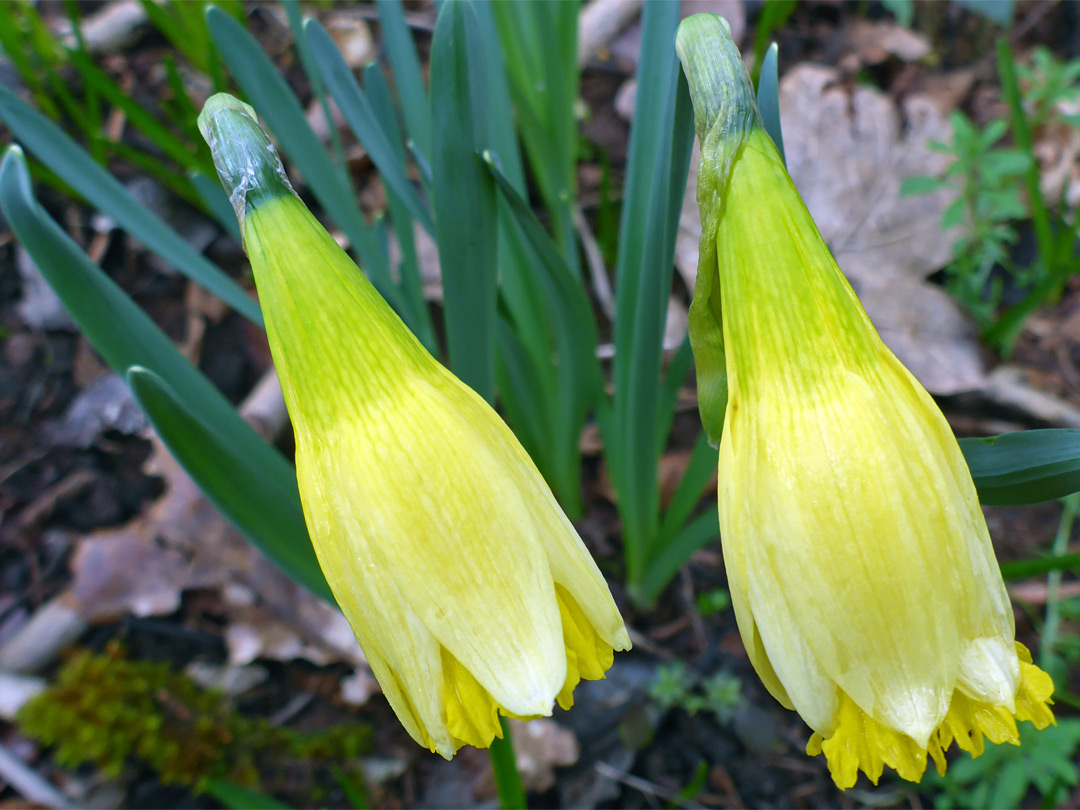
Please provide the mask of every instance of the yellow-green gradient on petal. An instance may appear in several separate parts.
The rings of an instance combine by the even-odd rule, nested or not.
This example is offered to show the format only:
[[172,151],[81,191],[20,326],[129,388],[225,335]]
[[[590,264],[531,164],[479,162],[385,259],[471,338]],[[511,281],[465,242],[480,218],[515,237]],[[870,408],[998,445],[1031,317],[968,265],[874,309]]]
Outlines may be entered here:
[[702,149],[697,188],[703,231],[690,334],[699,373],[699,404],[711,437],[720,441],[718,503],[723,550],[737,621],[752,662],[770,692],[814,729],[808,752],[823,753],[839,787],[852,787],[860,769],[876,782],[887,765],[909,780],[921,780],[928,756],[944,768],[944,753],[952,744],[977,756],[984,740],[1017,742],[1015,719],[1049,725],[1052,683],[1016,642],[1013,614],[970,474],[946,419],[927,392],[884,345],[822,239],[759,118],[748,76],[726,27],[711,15],[697,15],[681,23],[676,46],[688,77]]
[[449,758],[462,745],[486,746],[501,733],[497,714],[527,717],[550,715],[556,700],[565,705],[580,678],[603,678],[616,649],[629,649],[629,637],[601,574],[526,452],[491,407],[444,368],[424,348],[288,186],[283,173],[258,162],[276,158],[264,133],[249,124],[254,113],[234,100],[213,97],[201,122],[212,146],[229,136],[242,139],[214,152],[219,171],[238,210],[274,359],[295,432],[297,476],[309,533],[321,567],[388,700],[410,734],[423,745]]

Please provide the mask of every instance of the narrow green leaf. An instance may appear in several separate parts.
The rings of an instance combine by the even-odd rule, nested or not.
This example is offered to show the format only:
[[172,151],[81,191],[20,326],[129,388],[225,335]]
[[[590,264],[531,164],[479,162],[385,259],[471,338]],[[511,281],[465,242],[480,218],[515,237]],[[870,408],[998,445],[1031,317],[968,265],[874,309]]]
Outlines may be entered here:
[[323,145],[308,124],[302,108],[283,77],[256,41],[241,25],[220,9],[210,6],[205,13],[209,29],[226,63],[251,103],[275,137],[283,152],[299,171],[324,210],[342,229],[372,282],[384,298],[400,311],[399,295],[390,275],[387,257],[380,250],[374,231],[364,220],[344,169],[333,164]]
[[1048,429],[1015,432],[994,437],[960,439],[960,444],[983,504],[1001,506],[1032,504],[1060,498],[1080,490],[1080,430]]
[[490,147],[496,167],[519,193],[526,194],[524,171],[513,118],[511,98],[504,57],[495,22],[492,2],[485,0],[473,5],[480,28],[481,38],[485,46],[485,63],[487,67],[486,87],[489,111],[490,137]]
[[229,810],[291,810],[290,806],[264,793],[223,780],[206,779],[199,783],[201,787]]
[[638,584],[631,584],[631,591],[642,605],[651,605],[678,571],[689,559],[694,552],[719,537],[718,514],[716,508],[709,508],[701,515],[689,523],[669,542],[660,548],[651,560]]
[[536,258],[536,267],[543,271],[538,277],[541,291],[547,303],[546,309],[551,319],[551,329],[555,343],[555,355],[563,361],[559,365],[561,375],[560,398],[566,401],[578,398],[575,410],[583,412],[599,386],[599,367],[595,357],[597,331],[590,301],[550,237],[539,223],[526,202],[489,160],[486,165]]
[[631,137],[630,157],[617,266],[613,420],[607,427],[608,468],[612,471],[623,526],[629,579],[634,584],[642,574],[646,550],[659,524],[659,498],[657,478],[658,427],[670,421],[659,413],[663,331],[672,282],[674,242],[684,194],[694,133],[692,111],[688,88],[671,45],[678,22],[677,5],[650,1],[644,8],[641,75],[653,77],[639,86],[638,105]]
[[[402,255],[399,271],[400,283],[405,301],[411,308],[414,314],[412,320],[406,319],[410,327],[433,355],[438,356],[440,351],[433,324],[430,308],[424,294],[420,263],[413,230],[413,220],[404,201],[388,185],[387,190],[388,207],[393,228],[396,234]],[[400,164],[405,165],[406,155],[392,92],[380,66],[373,62],[365,71],[365,85],[373,111],[385,131],[390,144]]]
[[323,575],[308,536],[298,494],[287,498],[270,496],[288,489],[288,482],[273,478],[276,471],[259,466],[220,436],[217,429],[188,410],[160,376],[139,366],[132,366],[127,373],[127,380],[137,400],[165,445],[213,504],[282,570],[329,603],[336,603]]
[[93,64],[87,55],[78,51],[72,51],[70,55],[72,63],[80,73],[86,86],[101,94],[108,102],[124,113],[130,123],[150,140],[170,159],[185,169],[195,168],[198,164],[195,150],[172,132],[152,115],[137,101],[122,91],[115,81]]
[[[584,290],[526,202],[488,159],[487,166],[496,181],[507,216],[512,217],[524,240],[520,247],[526,254],[517,259],[521,267],[532,269],[521,277],[541,305],[545,323],[540,326],[551,334],[550,344],[543,336],[536,336],[538,346],[528,347],[539,389],[544,394],[544,407],[552,419],[549,453],[540,458],[547,464],[541,468],[569,515],[577,515],[580,509],[580,437],[589,409],[602,395],[600,368],[595,355],[597,332],[591,304]],[[507,243],[517,246],[516,239]]]
[[654,553],[665,544],[667,539],[675,536],[681,530],[700,501],[704,490],[717,470],[718,458],[718,450],[710,446],[707,434],[702,430],[695,443],[690,460],[664,514],[660,529],[650,551]]
[[498,321],[499,351],[497,355],[497,378],[502,405],[508,422],[538,468],[543,472],[550,467],[549,455],[552,445],[551,409],[547,406],[549,402],[548,392],[521,338],[506,318],[500,317]]
[[407,176],[405,164],[392,145],[371,104],[330,36],[317,21],[310,19],[305,22],[304,33],[321,77],[356,137],[366,150],[386,183],[408,207],[411,215],[428,233],[435,235],[434,223]]
[[[340,167],[346,165],[345,155],[339,132],[331,113],[328,101],[326,85],[315,62],[315,57],[304,33],[304,22],[301,17],[299,0],[282,0],[292,35],[303,66],[328,126],[330,138],[336,164]],[[337,53],[336,45],[331,49]]]
[[132,197],[125,188],[54,124],[4,87],[0,85],[0,120],[48,167],[91,204],[116,221],[118,225],[183,274],[205,287],[243,315],[256,323],[263,323],[258,305],[233,281],[221,270],[187,245],[179,235]]
[[1038,576],[1057,570],[1066,570],[1073,571],[1080,570],[1080,552],[1056,557],[1035,558],[1005,563],[1000,566],[1003,578],[1009,581]]
[[674,419],[679,393],[686,381],[693,363],[693,353],[688,335],[680,345],[671,359],[664,377],[661,389],[658,410],[659,416],[658,420],[656,455],[658,459],[665,449]]
[[332,775],[345,794],[353,810],[369,810],[371,805],[367,798],[367,792],[360,775],[353,777],[346,773],[337,765],[332,763],[330,769]]
[[579,259],[573,210],[576,200],[577,125],[575,107],[579,86],[579,70],[577,62],[577,3],[554,0],[531,0],[525,3],[495,3],[490,6],[498,30],[520,132],[540,194],[551,217],[555,238],[566,261],[576,276],[579,272]]
[[433,133],[433,194],[444,295],[446,333],[451,368],[467,384],[491,402],[494,395],[494,339],[497,290],[496,236],[496,216],[494,184],[476,154],[486,148],[488,130],[485,106],[483,48],[474,11],[462,0],[447,0],[440,9],[432,44],[430,69]]
[[766,52],[757,86],[757,103],[766,131],[772,139],[782,159],[786,166],[786,158],[784,150],[778,96],[778,46],[774,41]]
[[401,0],[376,0],[382,36],[403,111],[410,139],[419,153],[426,156],[432,155],[432,117],[427,93],[424,87],[419,58],[405,19]]
[[168,338],[101,269],[92,263],[70,237],[46,214],[33,197],[25,160],[18,146],[9,147],[0,166],[0,209],[20,243],[25,247],[84,335],[112,368],[122,374],[134,365],[146,368],[165,381],[183,407],[214,427],[229,452],[262,472],[265,488],[262,496],[270,502],[297,502],[298,494],[294,468],[238,415],[231,404],[179,351]]

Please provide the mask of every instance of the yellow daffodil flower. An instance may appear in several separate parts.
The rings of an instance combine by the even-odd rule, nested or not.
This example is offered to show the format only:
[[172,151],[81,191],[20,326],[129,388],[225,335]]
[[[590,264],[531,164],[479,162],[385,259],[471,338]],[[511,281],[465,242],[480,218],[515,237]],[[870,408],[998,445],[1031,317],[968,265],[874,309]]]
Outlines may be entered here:
[[1049,707],[1053,683],[1015,639],[1014,618],[970,474],[952,431],[932,398],[884,345],[826,246],[762,124],[743,62],[725,23],[711,14],[684,19],[675,44],[691,89],[701,153],[698,181],[703,234],[690,326],[698,371],[701,417],[712,438],[720,440],[718,504],[723,550],[737,621],[752,663],[771,694],[787,708],[796,710],[813,730],[807,753],[824,753],[837,786],[848,789],[861,769],[876,783],[886,765],[908,780],[920,781],[930,755],[941,773],[951,743],[978,757],[986,740],[1018,743],[1016,720],[1028,720],[1040,729],[1055,721]]
[[376,292],[363,274],[294,194],[274,150],[251,108],[222,93],[209,99],[198,121],[238,216],[264,314],[270,345],[295,431],[298,484],[309,533],[323,571],[388,700],[411,736],[448,759],[464,744],[486,747],[501,733],[498,713],[526,718],[551,714],[554,702],[569,708],[578,680],[603,678],[616,650],[629,649],[629,637],[602,575],[526,452],[492,408],[435,360]]

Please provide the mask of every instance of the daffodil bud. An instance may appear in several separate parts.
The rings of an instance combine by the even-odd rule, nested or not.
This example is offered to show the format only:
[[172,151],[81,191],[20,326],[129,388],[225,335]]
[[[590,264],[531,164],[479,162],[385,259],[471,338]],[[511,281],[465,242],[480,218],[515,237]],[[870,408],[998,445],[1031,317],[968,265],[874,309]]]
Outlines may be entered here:
[[578,680],[602,678],[613,662],[613,649],[629,649],[629,637],[602,575],[526,452],[490,406],[443,367],[423,347],[291,190],[274,149],[249,106],[221,93],[208,101],[198,121],[240,220],[273,355],[295,431],[297,476],[309,533],[323,571],[393,709],[415,740],[448,758],[462,745],[488,746],[501,732],[497,713],[523,717],[550,715],[555,701],[568,708]]
[[851,787],[861,769],[876,783],[886,765],[906,779],[920,781],[930,755],[942,773],[950,744],[979,756],[986,740],[1019,743],[1015,720],[1028,720],[1040,729],[1055,721],[1048,707],[1053,683],[1016,641],[1013,615],[969,471],[949,426],[931,397],[883,344],[825,244],[759,117],[748,75],[726,26],[710,14],[683,20],[675,44],[690,85],[701,148],[698,197],[703,229],[691,324],[703,421],[720,444],[718,505],[724,557],[738,624],[753,665],[773,697],[799,713],[813,730],[807,753],[824,753],[837,786]]

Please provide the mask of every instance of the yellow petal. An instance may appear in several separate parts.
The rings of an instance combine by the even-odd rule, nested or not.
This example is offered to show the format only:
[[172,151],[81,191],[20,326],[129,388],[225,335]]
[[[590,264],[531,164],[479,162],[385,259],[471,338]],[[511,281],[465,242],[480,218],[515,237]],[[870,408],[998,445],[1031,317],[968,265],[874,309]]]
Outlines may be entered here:
[[566,704],[580,678],[600,678],[613,661],[612,647],[628,648],[629,638],[602,576],[525,451],[492,408],[430,356],[291,190],[270,143],[250,108],[229,97],[215,96],[199,119],[240,219],[265,318],[269,340],[296,436],[297,479],[311,539],[323,571],[392,705],[413,738],[448,758],[463,744],[486,746],[500,733],[498,713],[531,717],[551,714],[556,697]]

